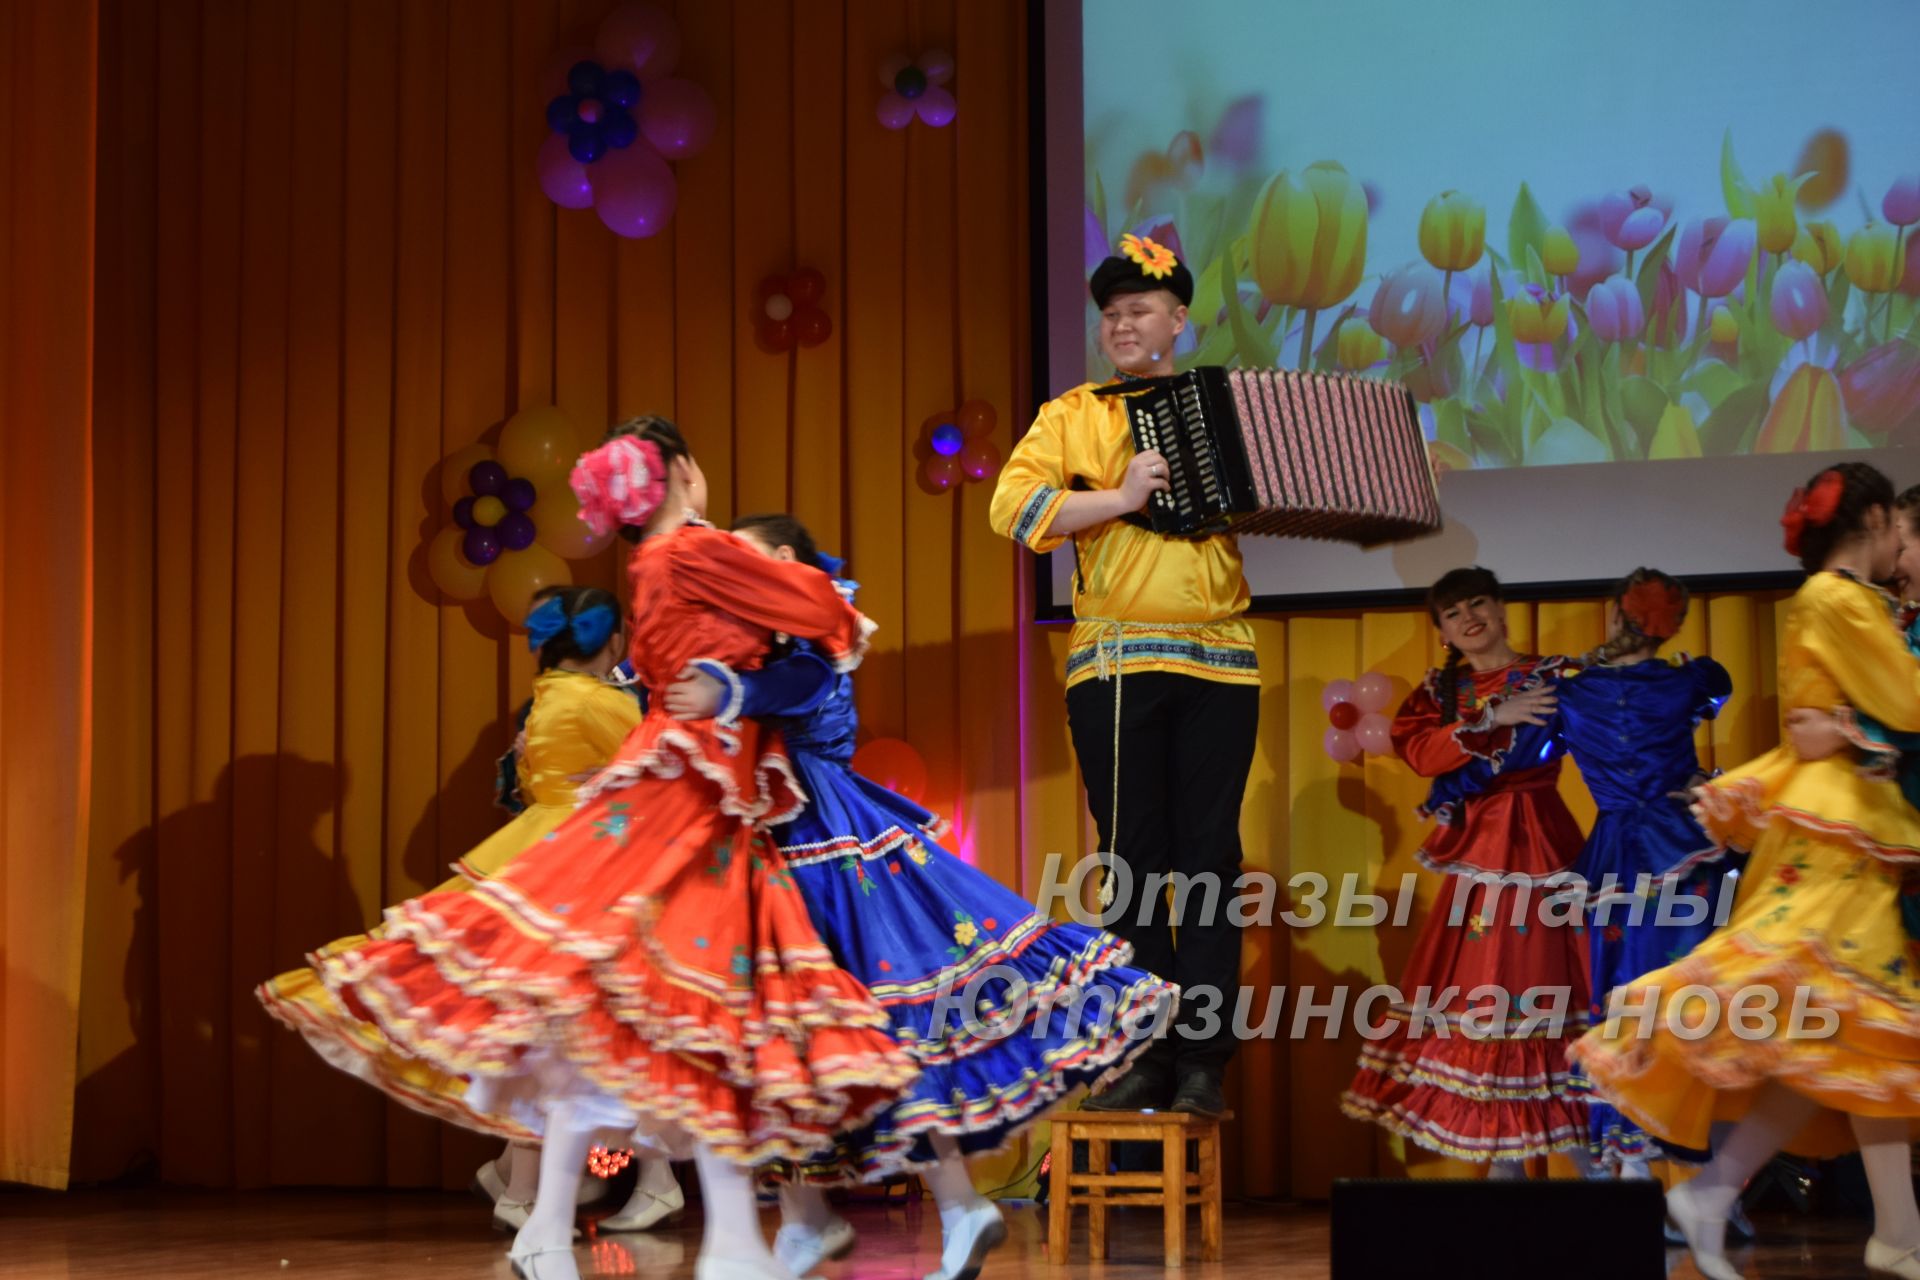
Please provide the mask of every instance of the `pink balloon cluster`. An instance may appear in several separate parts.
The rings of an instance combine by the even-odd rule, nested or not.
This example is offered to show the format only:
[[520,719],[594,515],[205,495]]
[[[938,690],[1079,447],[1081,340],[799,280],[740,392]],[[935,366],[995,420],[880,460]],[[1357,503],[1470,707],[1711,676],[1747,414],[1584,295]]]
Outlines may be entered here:
[[1390,732],[1391,722],[1385,712],[1393,699],[1394,687],[1391,678],[1379,672],[1370,672],[1355,680],[1338,679],[1328,683],[1322,694],[1323,709],[1327,712],[1330,725],[1324,736],[1323,747],[1329,757],[1340,763],[1352,762],[1363,753],[1376,756],[1390,754],[1393,749]]
[[563,209],[593,208],[608,228],[623,237],[642,238],[659,233],[671,220],[677,205],[677,182],[669,161],[691,158],[707,146],[716,128],[715,108],[706,91],[695,83],[669,76],[680,54],[680,34],[672,16],[654,4],[630,3],[613,10],[598,26],[594,51],[563,54],[555,77],[564,90],[567,71],[588,56],[610,71],[630,68],[642,86],[634,113],[639,135],[629,145],[609,149],[590,163],[583,163],[569,150],[567,133],[551,132],[539,151],[536,167],[542,191]]
[[957,114],[957,103],[951,91],[944,87],[952,78],[955,68],[953,57],[944,51],[933,50],[912,59],[902,55],[893,55],[879,63],[879,77],[886,91],[876,103],[876,117],[883,127],[893,130],[905,129],[916,117],[931,127],[939,128],[950,124]]
[[996,412],[990,403],[970,399],[957,409],[934,414],[925,420],[914,451],[921,459],[918,483],[929,494],[942,493],[965,481],[979,481],[995,473],[1003,460],[991,437],[996,425]]

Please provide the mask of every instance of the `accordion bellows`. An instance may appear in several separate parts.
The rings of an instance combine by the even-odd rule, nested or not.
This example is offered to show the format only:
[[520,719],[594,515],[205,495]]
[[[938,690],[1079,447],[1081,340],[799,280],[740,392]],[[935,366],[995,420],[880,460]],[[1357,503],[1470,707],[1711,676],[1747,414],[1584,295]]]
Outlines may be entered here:
[[1123,398],[1137,450],[1157,449],[1168,461],[1171,490],[1155,494],[1145,514],[1154,531],[1186,537],[1218,532],[1325,539],[1371,545],[1408,539],[1439,530],[1443,518],[1414,399],[1400,384],[1339,374],[1201,367],[1168,377],[1121,382],[1098,392]]

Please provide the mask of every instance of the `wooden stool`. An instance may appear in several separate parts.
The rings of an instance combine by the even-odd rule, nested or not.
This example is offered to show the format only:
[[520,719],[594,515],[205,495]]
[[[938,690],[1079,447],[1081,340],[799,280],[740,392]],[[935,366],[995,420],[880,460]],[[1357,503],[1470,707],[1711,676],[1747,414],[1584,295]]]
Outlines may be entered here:
[[[1068,1112],[1051,1116],[1049,1262],[1060,1265],[1068,1260],[1073,1206],[1085,1206],[1089,1212],[1090,1259],[1107,1259],[1107,1209],[1116,1206],[1162,1206],[1164,1218],[1164,1266],[1182,1268],[1186,1251],[1186,1208],[1197,1204],[1201,1209],[1201,1261],[1218,1261],[1221,1256],[1222,1200],[1218,1126],[1232,1114],[1211,1118],[1175,1112]],[[1156,1142],[1162,1146],[1162,1172],[1107,1174],[1109,1143],[1116,1141]],[[1089,1148],[1088,1173],[1073,1173],[1073,1143],[1084,1140]],[[1198,1143],[1198,1174],[1187,1174],[1187,1143]]]

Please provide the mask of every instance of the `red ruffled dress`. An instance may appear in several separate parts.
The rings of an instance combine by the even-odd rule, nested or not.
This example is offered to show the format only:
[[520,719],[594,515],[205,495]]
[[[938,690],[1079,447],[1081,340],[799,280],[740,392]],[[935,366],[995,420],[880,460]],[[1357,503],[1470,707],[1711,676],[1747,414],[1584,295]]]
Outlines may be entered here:
[[[1366,1043],[1355,1079],[1341,1099],[1345,1114],[1375,1122],[1427,1149],[1475,1162],[1521,1159],[1586,1147],[1586,1106],[1570,1088],[1566,1051],[1587,1026],[1589,1002],[1587,943],[1578,905],[1547,906],[1555,881],[1580,856],[1584,835],[1557,792],[1560,759],[1536,768],[1508,768],[1437,827],[1417,855],[1423,865],[1449,875],[1411,953],[1384,1035]],[[1562,660],[1525,657],[1506,667],[1484,672],[1459,670],[1457,720],[1442,724],[1437,670],[1402,704],[1391,729],[1397,753],[1422,776],[1439,777],[1478,759],[1500,761],[1513,742],[1512,730],[1493,725],[1490,708],[1501,696],[1543,684],[1557,672]],[[1503,884],[1477,882],[1476,872],[1501,877]]]
[[[729,728],[670,719],[658,702],[606,768],[580,790],[580,809],[563,825],[470,892],[428,894],[389,910],[384,937],[326,959],[321,975],[351,1013],[374,1020],[400,1049],[471,1080],[466,1103],[481,1114],[538,1127],[546,1104],[564,1097],[588,1124],[636,1128],[683,1147],[689,1135],[737,1162],[804,1158],[890,1103],[918,1074],[868,990],[834,963],[763,827],[790,817],[805,803],[776,737],[749,720]],[[754,669],[777,631],[811,639],[842,668],[857,664],[870,624],[842,599],[825,573],[768,558],[726,532],[692,525],[644,542],[633,555],[633,660],[647,686],[660,690],[699,657]]]

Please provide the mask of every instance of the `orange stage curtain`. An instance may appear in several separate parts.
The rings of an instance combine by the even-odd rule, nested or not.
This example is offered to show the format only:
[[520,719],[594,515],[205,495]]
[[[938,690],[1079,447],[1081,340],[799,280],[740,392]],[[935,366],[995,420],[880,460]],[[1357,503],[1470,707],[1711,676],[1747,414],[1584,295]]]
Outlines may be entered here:
[[89,682],[92,657],[91,394],[96,8],[92,0],[14,0],[0,18],[0,271],[0,640],[0,949],[4,954],[4,985],[0,987],[0,1179],[63,1189],[69,1176],[88,840],[91,733]]
[[[191,1185],[464,1185],[484,1145],[398,1109],[331,1069],[256,1008],[250,986],[428,883],[501,820],[489,784],[533,667],[523,638],[437,598],[424,572],[423,542],[449,519],[432,468],[522,407],[554,402],[583,426],[656,411],[680,420],[713,482],[713,518],[789,508],[850,564],[883,631],[859,681],[870,734],[912,737],[935,776],[933,796],[988,871],[1017,882],[1014,657],[1015,556],[986,526],[986,485],[931,497],[912,484],[922,420],[974,397],[996,406],[1003,452],[1024,412],[1025,221],[1024,6],[995,4],[669,0],[683,32],[679,75],[706,87],[719,111],[714,143],[676,166],[679,206],[670,228],[652,240],[618,240],[588,211],[557,211],[533,172],[556,54],[590,37],[611,0],[101,0],[101,156],[99,447],[123,464],[98,478],[103,653],[94,714],[100,741],[82,1035],[77,1173],[102,1179],[150,1164],[167,1181]],[[888,132],[873,119],[881,59],[940,46],[963,67],[957,124]],[[756,284],[804,265],[824,273],[834,334],[823,346],[775,356],[753,345]],[[577,575],[611,583],[611,556]]]

